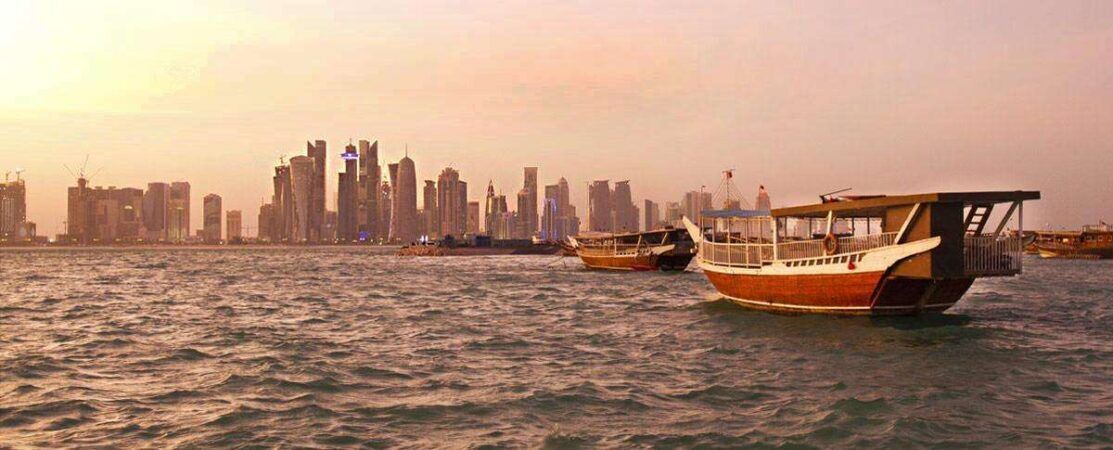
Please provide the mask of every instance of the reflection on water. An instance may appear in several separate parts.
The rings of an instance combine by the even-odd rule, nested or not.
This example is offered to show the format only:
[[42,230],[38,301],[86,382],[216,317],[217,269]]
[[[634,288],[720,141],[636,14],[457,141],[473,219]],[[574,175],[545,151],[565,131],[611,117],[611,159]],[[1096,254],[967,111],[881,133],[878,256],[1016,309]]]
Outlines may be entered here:
[[961,304],[943,316],[912,318],[825,317],[754,312],[719,299],[699,273],[667,274],[591,272],[552,257],[396,258],[364,249],[256,249],[252,250],[140,250],[6,251],[0,254],[0,446],[33,444],[222,447],[236,445],[342,447],[415,445],[580,446],[981,446],[1008,447],[1109,445],[1113,427],[1112,265],[1100,262],[1031,260],[1024,278],[980,280]]

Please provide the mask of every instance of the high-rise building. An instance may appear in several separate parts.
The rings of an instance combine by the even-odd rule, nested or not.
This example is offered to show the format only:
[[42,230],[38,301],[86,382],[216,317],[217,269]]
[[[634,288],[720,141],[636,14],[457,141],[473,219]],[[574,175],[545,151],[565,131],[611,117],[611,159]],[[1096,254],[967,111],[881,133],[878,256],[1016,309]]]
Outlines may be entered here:
[[700,216],[702,211],[711,209],[713,204],[712,193],[699,191],[691,191],[686,193],[681,203],[681,211],[684,216],[689,218],[692,222],[697,222]]
[[86,179],[80,177],[77,187],[69,187],[68,198],[67,235],[72,241],[84,244],[103,244],[123,242],[136,242],[142,239],[145,233],[142,214],[143,190],[135,188],[116,188],[116,186],[89,188]]
[[392,188],[392,198],[390,240],[406,244],[416,242],[418,237],[416,172],[413,160],[406,155],[398,163],[389,165]]
[[294,232],[294,213],[293,190],[290,165],[280,165],[275,167],[275,176],[273,177],[274,191],[272,199],[273,215],[270,224],[270,238],[273,243],[291,242]]
[[466,226],[465,232],[473,236],[479,234],[480,230],[479,224],[480,222],[480,210],[478,201],[467,201]]
[[242,211],[238,210],[229,210],[226,214],[226,221],[225,225],[226,229],[226,241],[230,243],[240,243],[243,239]]
[[519,225],[521,229],[519,233],[519,238],[530,238],[539,231],[538,197],[539,192],[538,185],[538,167],[524,167],[524,185],[520,197],[524,194],[525,198],[519,200]]
[[466,224],[467,184],[459,179],[459,174],[454,168],[445,168],[438,177],[437,185],[439,237],[447,236],[460,237],[465,233]]
[[570,202],[570,195],[567,181],[563,177],[554,185],[545,186],[545,198],[543,202],[544,207],[542,211],[541,230],[541,238],[546,240],[559,241],[579,233],[580,220],[576,215],[575,207]]
[[655,229],[661,228],[661,216],[659,206],[658,204],[648,199],[644,200],[644,231],[651,231]]
[[771,201],[768,193],[763,185],[760,185],[755,204],[756,210],[767,211],[771,211]]
[[613,229],[617,232],[635,232],[639,230],[639,208],[633,203],[632,194],[628,180],[616,182],[611,197],[614,218]]
[[495,239],[510,239],[517,229],[516,214],[509,211],[505,195],[494,195],[493,186],[489,185],[487,201],[488,206],[486,217],[487,234]]
[[596,180],[589,187],[589,230],[597,232],[614,232],[614,221],[609,180]]
[[439,225],[437,221],[438,214],[437,211],[437,195],[436,182],[432,180],[425,180],[423,190],[423,212],[420,217],[421,235],[427,237],[436,237],[439,232]]
[[382,171],[378,161],[378,141],[371,143],[366,140],[359,140],[359,168],[360,172],[359,183],[360,212],[359,227],[361,237],[371,240],[377,240],[384,237],[382,217],[381,190]]
[[489,184],[488,184],[485,197],[484,214],[484,223],[482,226],[483,230],[489,235],[494,236],[493,225],[495,221],[494,216],[492,215],[495,205],[493,204],[495,195],[495,191],[493,185],[493,180],[489,180]]
[[216,244],[221,242],[222,234],[222,199],[219,195],[213,194],[208,194],[203,199],[203,229],[204,233],[202,237],[205,243]]
[[32,230],[33,226],[29,226],[26,217],[26,183],[18,178],[13,182],[0,182],[0,242],[23,241],[34,237]]
[[273,204],[265,203],[260,206],[258,216],[257,239],[261,242],[277,242],[272,234],[271,234],[274,229],[273,223],[275,216],[275,209]]
[[338,191],[338,203],[337,207],[338,221],[336,228],[337,240],[344,242],[353,242],[359,239],[360,208],[359,189],[358,161],[360,157],[354,145],[350,144],[345,147],[345,151],[341,156],[345,166],[345,171],[339,174]]
[[146,240],[154,242],[161,242],[167,240],[169,231],[170,184],[162,182],[153,182],[148,184],[147,190],[143,199],[143,221],[146,232]]
[[667,225],[679,228],[683,227],[682,219],[682,210],[679,202],[666,202],[665,207],[664,220]]
[[321,139],[313,142],[307,142],[307,156],[313,159],[314,163],[310,187],[310,197],[307,215],[308,223],[308,241],[314,243],[320,242],[324,223],[326,204],[327,143]]
[[[296,156],[290,159],[290,174],[292,195],[293,219],[293,232],[289,241],[295,243],[303,243],[310,242],[311,234],[312,216],[311,212],[315,206],[313,201],[315,180],[316,176],[315,159],[307,156]],[[323,210],[322,212],[322,225],[323,223]]]
[[392,184],[388,181],[384,180],[379,183],[380,189],[380,198],[379,200],[380,210],[379,222],[382,226],[384,235],[376,239],[376,241],[385,241],[389,236],[389,229],[391,221],[393,204],[393,189]]
[[181,243],[185,242],[190,236],[191,222],[190,205],[191,201],[190,190],[191,188],[189,182],[173,182],[170,186],[170,197],[167,209],[168,225],[168,229],[167,238],[170,242]]

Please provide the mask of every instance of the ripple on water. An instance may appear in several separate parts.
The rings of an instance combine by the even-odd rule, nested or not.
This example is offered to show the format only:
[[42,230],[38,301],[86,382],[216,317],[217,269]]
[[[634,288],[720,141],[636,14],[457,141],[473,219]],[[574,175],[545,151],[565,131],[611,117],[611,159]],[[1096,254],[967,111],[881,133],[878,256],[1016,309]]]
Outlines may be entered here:
[[45,441],[60,447],[371,447],[416,446],[588,448],[592,447],[826,448],[835,447],[1104,447],[1113,444],[1113,365],[1113,303],[1113,274],[1108,265],[1030,259],[1022,278],[979,280],[961,305],[941,317],[835,319],[748,311],[720,298],[701,274],[619,274],[584,270],[577,262],[546,257],[398,258],[371,248],[269,248],[265,249],[20,251],[6,254],[0,320],[0,446],[33,447]]

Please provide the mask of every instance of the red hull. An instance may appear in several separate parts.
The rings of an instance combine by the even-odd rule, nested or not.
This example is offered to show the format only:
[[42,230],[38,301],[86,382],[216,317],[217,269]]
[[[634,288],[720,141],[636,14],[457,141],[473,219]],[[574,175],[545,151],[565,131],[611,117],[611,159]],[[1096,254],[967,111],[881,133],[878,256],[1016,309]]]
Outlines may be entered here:
[[884,272],[875,272],[831,275],[755,275],[729,274],[704,271],[710,281],[720,292],[746,307],[791,312],[816,312],[832,314],[871,315],[914,314],[925,312],[939,312],[947,309],[960,299],[972,283],[973,279],[940,280],[885,277]]

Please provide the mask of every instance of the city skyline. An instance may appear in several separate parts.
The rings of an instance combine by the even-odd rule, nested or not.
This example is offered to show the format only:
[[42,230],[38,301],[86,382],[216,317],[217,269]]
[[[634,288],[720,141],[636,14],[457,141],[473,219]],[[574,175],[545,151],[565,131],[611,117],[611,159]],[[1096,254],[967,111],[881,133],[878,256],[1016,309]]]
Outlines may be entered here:
[[[1101,169],[1113,161],[1113,97],[1107,81],[1113,47],[1106,24],[1113,5],[1099,2],[976,4],[954,6],[868,2],[853,13],[833,5],[813,5],[805,11],[790,4],[729,2],[684,6],[501,5],[480,2],[463,12],[434,2],[359,4],[353,1],[248,10],[219,0],[200,6],[194,3],[89,5],[32,3],[8,6],[0,19],[0,50],[17,70],[0,74],[0,133],[7,145],[0,153],[6,167],[28,169],[28,220],[37,222],[40,234],[58,234],[65,216],[65,188],[74,182],[61,164],[75,165],[91,153],[92,169],[105,167],[91,184],[141,187],[154,180],[188,180],[197,192],[221,192],[228,206],[253,212],[271,187],[265,180],[280,155],[301,154],[298,142],[315,138],[333,142],[333,152],[351,137],[374,136],[382,144],[381,161],[398,161],[408,143],[421,179],[432,178],[442,166],[456,167],[480,187],[490,178],[513,205],[523,167],[541,167],[540,186],[564,176],[577,193],[594,179],[634,180],[634,201],[674,199],[702,185],[714,185],[720,170],[734,167],[744,191],[764,183],[782,206],[812,202],[817,194],[852,186],[859,193],[1025,188],[1043,190],[1045,201],[1029,207],[1030,223],[1070,228],[1113,216],[1113,190]],[[339,159],[329,154],[327,192],[334,192]],[[587,212],[586,195],[573,194],[572,204]],[[193,195],[191,209],[200,212],[201,196]]]

